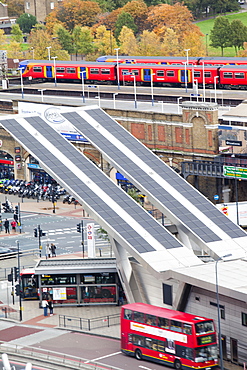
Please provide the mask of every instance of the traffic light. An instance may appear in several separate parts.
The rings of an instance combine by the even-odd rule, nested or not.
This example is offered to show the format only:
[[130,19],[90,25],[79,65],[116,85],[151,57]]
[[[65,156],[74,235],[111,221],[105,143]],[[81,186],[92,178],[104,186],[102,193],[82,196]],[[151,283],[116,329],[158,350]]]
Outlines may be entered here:
[[20,285],[18,284],[16,285],[15,286],[15,292],[16,296],[20,296],[21,292],[20,289]]
[[11,268],[11,272],[12,273],[8,274],[8,281],[13,283],[13,268]]
[[34,230],[34,237],[38,237],[38,231],[36,227]]
[[19,268],[18,267],[14,267],[14,280],[17,281],[19,277]]
[[15,214],[18,215],[19,213],[19,208],[17,204],[15,207]]
[[46,233],[44,232],[40,229],[39,230],[39,237],[46,236]]
[[81,223],[80,223],[78,224],[77,225],[77,232],[81,233]]

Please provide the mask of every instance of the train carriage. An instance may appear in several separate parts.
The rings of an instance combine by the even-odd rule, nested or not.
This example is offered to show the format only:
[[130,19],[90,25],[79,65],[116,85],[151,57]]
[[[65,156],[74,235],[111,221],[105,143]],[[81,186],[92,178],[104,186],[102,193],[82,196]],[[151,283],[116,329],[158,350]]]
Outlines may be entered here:
[[[115,54],[115,56],[102,56],[97,58],[98,63],[99,62],[109,62],[129,64],[154,64],[175,65],[182,65],[183,63],[187,62],[187,58],[185,57],[181,57],[159,56],[118,56],[118,59]],[[188,61],[189,63],[187,64],[191,64],[196,65],[198,62],[198,57],[191,57]]]
[[[154,85],[165,86],[180,86],[186,83],[191,87],[195,79],[199,85],[214,85],[215,78],[218,74],[218,67],[209,67],[206,69],[201,66],[186,66],[159,65],[137,64],[133,65],[121,64],[118,66],[119,70],[119,80],[123,83],[129,83],[133,84],[135,75],[135,82],[140,85],[149,85],[152,81]],[[203,69],[204,71],[204,80],[203,77]]]
[[231,89],[247,89],[247,64],[246,66],[240,65],[242,66],[234,66],[224,65],[226,66],[222,66],[219,70],[219,86],[220,88]]
[[90,83],[103,82],[111,82],[116,80],[116,72],[115,63],[84,62],[84,61],[77,62],[63,61],[55,61],[57,62],[42,60],[27,60],[20,62],[19,66],[22,70],[22,75],[24,79],[31,77],[32,79],[51,80],[55,78],[54,67],[56,68],[56,79],[62,81],[72,81],[81,80],[82,77]]
[[198,59],[198,65],[211,66],[218,66],[218,67],[226,65],[247,65],[247,58],[243,57],[203,57]]

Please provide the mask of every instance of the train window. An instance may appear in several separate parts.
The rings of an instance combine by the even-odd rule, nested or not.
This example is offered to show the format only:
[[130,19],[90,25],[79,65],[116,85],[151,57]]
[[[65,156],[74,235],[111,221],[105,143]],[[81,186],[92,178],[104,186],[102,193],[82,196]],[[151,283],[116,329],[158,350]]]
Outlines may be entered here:
[[75,73],[76,71],[76,69],[72,67],[67,67],[69,68],[66,68],[67,73]]
[[174,75],[174,71],[170,71],[172,70],[168,71],[167,70],[166,75],[169,77],[173,77]]
[[243,72],[239,72],[234,74],[235,76],[235,78],[242,79],[246,78],[245,77],[244,73]]
[[121,71],[122,75],[128,75],[130,73],[129,70],[123,70]]
[[164,71],[162,70],[157,70],[157,71],[156,75],[157,73],[157,77],[160,77],[164,76]]
[[211,72],[204,72],[204,77],[206,78],[210,78],[211,76]]
[[99,74],[99,69],[97,68],[91,68],[90,70],[91,74]]
[[194,77],[198,78],[201,77],[201,72],[199,71],[194,71]]
[[63,67],[56,67],[56,72],[60,73],[64,73],[65,72],[65,68]]
[[138,76],[139,75],[139,71],[137,70],[132,70],[131,73]]
[[224,78],[232,78],[233,77],[233,73],[231,72],[224,72],[223,74]]
[[42,72],[42,67],[41,66],[39,67],[35,66],[37,67],[34,66],[33,68],[33,72]]
[[101,68],[101,73],[104,74],[110,74],[110,69],[107,69],[103,68],[102,70]]

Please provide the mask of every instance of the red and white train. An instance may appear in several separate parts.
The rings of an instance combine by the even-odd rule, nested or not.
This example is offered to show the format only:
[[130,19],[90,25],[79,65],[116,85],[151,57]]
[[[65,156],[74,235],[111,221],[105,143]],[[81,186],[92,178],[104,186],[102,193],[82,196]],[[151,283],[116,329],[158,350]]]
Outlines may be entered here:
[[[180,57],[180,63],[170,64],[118,63],[114,62],[89,62],[79,61],[75,62],[67,61],[56,61],[55,66],[53,61],[41,60],[26,60],[19,63],[19,68],[21,69],[23,78],[36,80],[51,81],[56,78],[57,81],[66,82],[72,82],[81,81],[88,84],[117,84],[119,79],[120,84],[125,84],[150,85],[152,82],[154,86],[175,87],[180,87],[186,84],[190,88],[195,82],[200,87],[204,85],[209,88],[215,87],[229,89],[247,89],[247,57],[246,64],[240,64],[236,65],[227,63],[218,67],[219,58],[214,60],[210,65],[205,63],[209,63],[211,58],[205,59],[203,64],[187,64]],[[236,58],[238,60],[243,63],[245,58]]]

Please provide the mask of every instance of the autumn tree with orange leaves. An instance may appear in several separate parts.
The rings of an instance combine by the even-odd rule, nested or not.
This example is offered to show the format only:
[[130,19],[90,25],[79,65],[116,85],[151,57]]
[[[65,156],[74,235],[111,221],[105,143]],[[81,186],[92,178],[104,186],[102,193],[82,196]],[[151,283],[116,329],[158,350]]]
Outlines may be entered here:
[[102,11],[97,3],[93,1],[71,0],[63,0],[61,3],[60,1],[58,5],[49,15],[51,19],[56,18],[67,30],[72,31],[75,26],[86,26],[91,27],[96,21],[97,15]]

